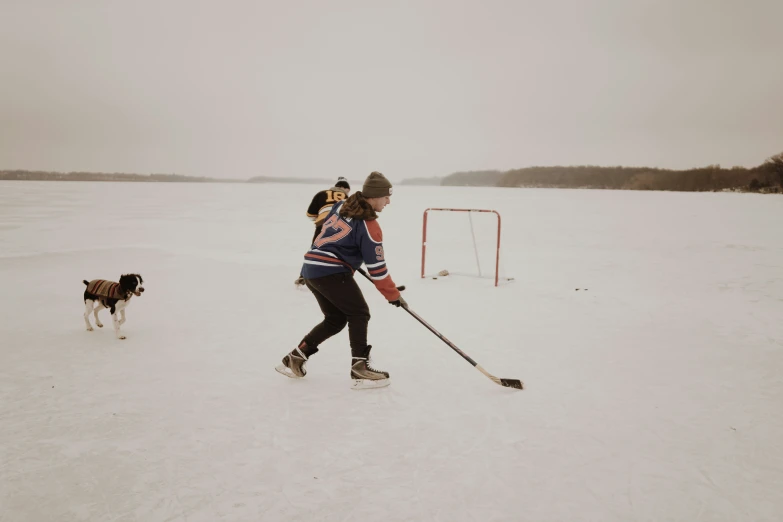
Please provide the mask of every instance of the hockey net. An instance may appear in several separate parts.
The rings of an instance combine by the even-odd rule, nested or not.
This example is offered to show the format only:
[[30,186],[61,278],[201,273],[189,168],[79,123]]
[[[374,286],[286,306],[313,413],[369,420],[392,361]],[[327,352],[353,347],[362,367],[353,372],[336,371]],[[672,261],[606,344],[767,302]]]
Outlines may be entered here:
[[427,208],[423,215],[421,278],[436,278],[454,275],[493,279],[495,286],[514,279],[506,276],[501,251],[501,216],[496,210],[445,208]]

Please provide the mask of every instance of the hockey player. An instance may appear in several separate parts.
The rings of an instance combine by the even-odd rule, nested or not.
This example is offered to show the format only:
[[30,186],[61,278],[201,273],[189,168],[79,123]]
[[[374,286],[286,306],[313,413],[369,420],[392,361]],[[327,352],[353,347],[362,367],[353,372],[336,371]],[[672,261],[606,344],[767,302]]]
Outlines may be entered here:
[[[307,210],[307,216],[310,220],[314,221],[315,229],[312,241],[321,233],[323,222],[335,203],[345,200],[350,194],[350,186],[346,177],[339,177],[334,186],[329,189],[320,191],[314,196]],[[301,275],[294,283],[299,286],[304,284],[304,279]]]
[[313,293],[325,318],[309,332],[295,349],[285,356],[276,370],[289,377],[301,378],[306,375],[305,362],[319,350],[319,345],[348,326],[352,358],[350,375],[355,389],[383,387],[389,385],[389,374],[371,367],[369,360],[371,346],[367,344],[367,331],[370,315],[368,306],[358,285],[354,279],[354,271],[364,263],[373,282],[389,303],[399,307],[407,305],[387,270],[382,240],[382,232],[377,220],[378,215],[390,202],[393,186],[382,173],[372,172],[365,181],[361,191],[334,205],[324,221],[321,233],[316,237],[311,248],[305,255],[302,272],[307,288]]

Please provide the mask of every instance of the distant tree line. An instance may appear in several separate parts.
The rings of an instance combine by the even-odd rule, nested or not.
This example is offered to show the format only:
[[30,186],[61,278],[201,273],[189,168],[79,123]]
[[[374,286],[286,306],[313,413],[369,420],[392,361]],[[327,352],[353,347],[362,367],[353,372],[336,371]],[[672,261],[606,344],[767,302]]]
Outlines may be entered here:
[[[419,178],[402,180],[401,184],[414,185],[513,187],[572,188],[680,191],[721,191],[725,190],[765,192],[783,192],[783,152],[766,159],[762,164],[752,168],[736,167],[725,169],[716,164],[694,169],[677,170],[642,167],[559,166],[541,167],[536,166],[506,171],[486,170],[456,172],[443,178]],[[11,170],[0,170],[0,180],[87,181],[175,182],[238,183],[313,183],[330,184],[330,180],[292,178],[256,177],[246,180],[199,177],[176,174],[152,174],[148,175],[121,173],[71,172],[66,173],[45,171]]]
[[188,182],[211,183],[302,183],[321,184],[329,187],[335,180],[271,177],[258,176],[245,180],[190,176],[177,174],[153,174],[147,175],[127,173],[67,172],[69,173],[45,171],[11,170],[0,170],[0,180],[54,181],[90,181],[113,182]]
[[11,170],[1,170],[0,175],[0,180],[56,181],[101,181],[149,182],[205,182],[209,183],[218,182],[242,182],[242,180],[230,180],[174,174],[152,174],[148,175],[124,173],[69,172],[68,173],[45,171]]
[[736,167],[725,169],[716,164],[693,169],[679,170],[637,167],[560,166],[520,168],[503,172],[495,170],[458,172],[441,179],[440,186],[487,186],[510,187],[571,188],[678,191],[721,191],[726,190],[768,192],[783,192],[783,152],[767,159],[763,164],[752,168]]
[[502,183],[506,173],[498,170],[479,170],[475,171],[466,171],[454,173],[444,178],[442,185],[469,186],[505,186]]

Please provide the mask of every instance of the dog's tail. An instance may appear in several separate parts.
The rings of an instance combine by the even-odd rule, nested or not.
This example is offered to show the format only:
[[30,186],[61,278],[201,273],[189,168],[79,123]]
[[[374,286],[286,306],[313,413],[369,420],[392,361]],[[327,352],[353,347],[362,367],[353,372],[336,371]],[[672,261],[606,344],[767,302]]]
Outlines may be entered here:
[[89,285],[89,282],[85,280],[83,280],[83,282],[85,285]]

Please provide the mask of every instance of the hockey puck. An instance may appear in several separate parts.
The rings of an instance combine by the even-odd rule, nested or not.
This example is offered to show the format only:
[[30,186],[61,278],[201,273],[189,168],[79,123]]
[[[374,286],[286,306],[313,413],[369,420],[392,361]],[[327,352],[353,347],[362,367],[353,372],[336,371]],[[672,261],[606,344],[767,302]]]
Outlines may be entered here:
[[405,290],[406,289],[405,285],[399,285],[401,286],[397,286],[397,290],[401,292]]

